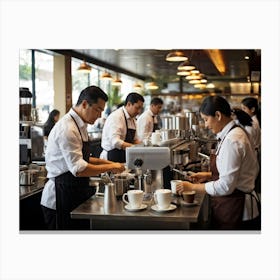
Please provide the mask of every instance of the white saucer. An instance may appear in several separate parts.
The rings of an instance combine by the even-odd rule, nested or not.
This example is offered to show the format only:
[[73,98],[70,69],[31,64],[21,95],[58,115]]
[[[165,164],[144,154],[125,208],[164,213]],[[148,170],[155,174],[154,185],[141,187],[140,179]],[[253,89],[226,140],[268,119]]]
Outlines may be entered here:
[[182,206],[186,206],[189,207],[198,205],[198,201],[196,200],[193,201],[193,203],[189,203],[184,201],[185,200],[181,200],[181,204]]
[[124,206],[126,210],[131,211],[139,211],[143,210],[147,208],[147,205],[143,204],[139,207],[141,208],[130,208],[132,207],[128,204]]
[[151,208],[152,209],[155,211],[160,212],[166,212],[175,210],[177,207],[176,205],[172,204],[170,204],[169,208],[165,209],[161,209],[157,207],[159,206],[156,204],[154,205],[152,205]]

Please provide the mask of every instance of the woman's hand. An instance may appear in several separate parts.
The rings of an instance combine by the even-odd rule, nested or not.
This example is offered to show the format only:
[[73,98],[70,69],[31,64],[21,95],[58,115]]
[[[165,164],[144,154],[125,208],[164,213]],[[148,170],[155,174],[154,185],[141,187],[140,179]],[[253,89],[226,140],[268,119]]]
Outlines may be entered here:
[[176,190],[179,195],[183,195],[182,194],[184,191],[193,190],[193,184],[191,182],[185,181],[183,181],[179,183],[176,186]]

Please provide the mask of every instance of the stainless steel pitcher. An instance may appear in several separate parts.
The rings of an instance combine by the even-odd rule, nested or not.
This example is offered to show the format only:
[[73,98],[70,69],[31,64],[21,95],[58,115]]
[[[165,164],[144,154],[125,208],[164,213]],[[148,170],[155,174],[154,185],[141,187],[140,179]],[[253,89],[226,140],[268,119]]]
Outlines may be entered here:
[[104,200],[104,212],[105,214],[109,213],[113,213],[117,211],[117,201],[115,193],[115,187],[113,183],[108,183],[105,185]]
[[24,171],[20,171],[19,176],[20,185],[32,185],[33,183],[33,173],[32,173],[28,170]]

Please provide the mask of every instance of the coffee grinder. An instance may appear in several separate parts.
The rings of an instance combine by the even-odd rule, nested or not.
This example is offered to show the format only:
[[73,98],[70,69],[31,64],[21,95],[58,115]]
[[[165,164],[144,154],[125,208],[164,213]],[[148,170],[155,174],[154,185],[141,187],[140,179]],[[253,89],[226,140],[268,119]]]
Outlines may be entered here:
[[19,114],[20,118],[19,125],[19,134],[20,156],[20,165],[30,164],[32,162],[31,153],[32,149],[31,132],[32,123],[31,118],[31,110],[32,94],[29,90],[28,88],[21,88],[23,87],[19,88]]

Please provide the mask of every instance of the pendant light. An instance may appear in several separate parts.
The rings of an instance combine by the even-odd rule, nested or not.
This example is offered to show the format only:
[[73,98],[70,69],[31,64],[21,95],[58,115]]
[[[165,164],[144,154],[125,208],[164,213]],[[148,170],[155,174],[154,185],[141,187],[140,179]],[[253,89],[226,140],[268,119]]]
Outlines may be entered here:
[[193,64],[192,66],[189,61],[185,61],[181,63],[177,68],[179,71],[182,70],[190,71],[195,69],[196,68]]
[[122,80],[119,78],[118,73],[116,77],[113,81],[112,84],[112,85],[117,86],[121,86],[122,84]]
[[112,80],[112,77],[110,73],[106,71],[101,75],[101,79],[106,80]]
[[80,65],[77,70],[78,71],[82,73],[90,73],[91,71],[91,66],[87,64],[85,60],[80,64]]
[[140,83],[136,82],[133,87],[135,90],[139,90],[142,89],[142,85]]
[[191,75],[191,72],[189,71],[183,70],[179,70],[177,73],[177,75],[182,76],[186,76]]
[[147,84],[147,88],[150,90],[155,90],[159,88],[157,84],[155,82],[151,82]]
[[166,57],[166,61],[175,62],[185,61],[189,59],[188,58],[182,51],[173,51],[169,53],[168,53]]

